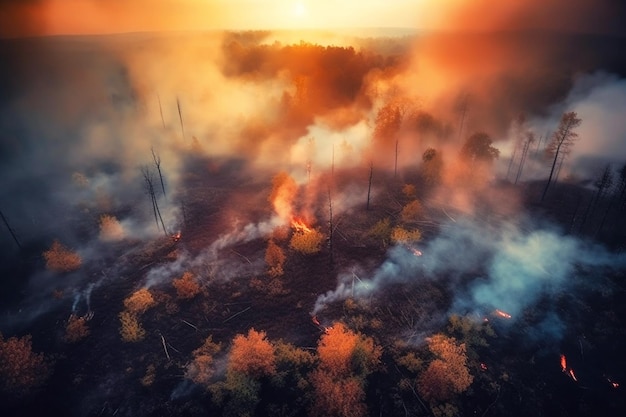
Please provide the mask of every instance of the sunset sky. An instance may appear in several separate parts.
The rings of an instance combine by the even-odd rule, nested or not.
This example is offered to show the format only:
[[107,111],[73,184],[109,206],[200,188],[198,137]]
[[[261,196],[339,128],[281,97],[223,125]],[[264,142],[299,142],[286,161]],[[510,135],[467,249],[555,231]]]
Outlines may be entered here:
[[479,30],[532,28],[594,32],[619,32],[625,7],[617,0],[509,0],[498,2],[483,0],[289,0],[0,0],[0,37],[63,34],[85,34],[172,30],[312,28],[396,27],[422,29],[464,29]]

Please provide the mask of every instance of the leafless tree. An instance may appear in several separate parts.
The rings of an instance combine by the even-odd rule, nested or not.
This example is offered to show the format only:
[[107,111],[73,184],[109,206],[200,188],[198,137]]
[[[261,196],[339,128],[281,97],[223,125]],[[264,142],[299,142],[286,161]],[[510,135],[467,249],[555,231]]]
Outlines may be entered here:
[[0,217],[4,223],[12,237],[19,249],[22,249],[22,247],[16,235],[16,234],[10,225],[8,221],[1,210],[0,211]]
[[581,124],[581,120],[578,116],[576,112],[567,112],[562,115],[557,131],[553,133],[551,140],[546,149],[546,152],[553,157],[553,161],[549,177],[543,192],[541,199],[542,202],[544,200],[553,177],[558,159],[561,152],[568,152],[578,137],[578,134],[573,130]]
[[145,184],[144,184],[146,192],[150,196],[152,204],[155,220],[158,228],[159,224],[159,220],[165,234],[167,235],[167,231],[164,224],[160,211],[157,200],[153,184],[154,175],[150,168],[146,166],[142,166],[141,171],[144,178]]
[[152,156],[160,178],[160,184],[161,182],[162,190],[165,197],[166,195],[161,167],[161,161],[160,157],[157,152],[156,154],[153,148],[151,148]]
[[370,199],[372,182],[373,174],[373,164],[374,163],[370,162],[370,169],[368,185],[367,199],[366,210],[368,210],[369,212],[370,206]]
[[165,125],[163,113],[161,99],[160,101],[160,96],[157,92],[157,97],[159,106],[160,114],[162,122],[163,129],[165,129]]
[[177,99],[176,99],[180,122],[182,135],[183,139],[185,138],[185,133],[183,120],[180,102],[179,98],[177,96]]
[[520,178],[525,164],[530,146],[535,140],[535,134],[529,130],[526,134],[526,141],[524,142],[521,159],[519,164],[518,171],[516,176],[515,183],[516,185]]

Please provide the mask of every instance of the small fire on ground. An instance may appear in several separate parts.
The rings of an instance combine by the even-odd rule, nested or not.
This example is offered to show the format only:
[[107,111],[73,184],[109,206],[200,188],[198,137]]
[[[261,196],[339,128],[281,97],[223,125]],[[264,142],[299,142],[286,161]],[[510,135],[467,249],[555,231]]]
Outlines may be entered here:
[[499,309],[495,309],[497,310],[494,310],[493,314],[499,317],[506,319],[511,319],[512,317],[511,315]]
[[562,370],[562,372],[566,373],[573,381],[577,382],[578,380],[575,374],[573,369],[567,365],[567,360],[565,355],[561,354],[560,357],[560,363]]

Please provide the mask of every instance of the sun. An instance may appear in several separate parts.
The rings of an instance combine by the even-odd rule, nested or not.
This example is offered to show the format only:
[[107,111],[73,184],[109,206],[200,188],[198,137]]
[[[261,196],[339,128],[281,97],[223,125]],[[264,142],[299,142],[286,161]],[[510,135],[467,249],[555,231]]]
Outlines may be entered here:
[[305,17],[307,13],[307,9],[305,4],[299,1],[294,3],[293,9],[293,13],[295,17],[301,18]]

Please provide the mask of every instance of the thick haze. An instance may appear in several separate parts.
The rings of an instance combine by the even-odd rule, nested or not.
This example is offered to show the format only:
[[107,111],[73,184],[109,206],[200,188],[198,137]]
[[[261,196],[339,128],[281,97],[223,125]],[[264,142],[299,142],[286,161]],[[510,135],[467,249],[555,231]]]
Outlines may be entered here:
[[62,34],[109,33],[172,30],[311,28],[382,27],[401,27],[422,30],[447,30],[493,31],[534,29],[594,33],[624,33],[622,23],[626,14],[626,8],[620,0],[510,0],[501,2],[458,0],[365,0],[357,2],[326,0],[136,0],[129,1],[70,0],[1,0],[0,5],[0,37]]
[[[422,169],[422,155],[429,146],[438,150],[443,168],[441,182],[424,203],[437,212],[448,209],[453,217],[442,226],[442,233],[427,244],[420,260],[401,247],[391,248],[386,259],[368,278],[362,294],[369,294],[388,282],[409,281],[420,271],[419,279],[483,268],[484,282],[455,295],[455,306],[461,309],[500,308],[520,312],[546,294],[551,294],[579,264],[616,266],[620,261],[554,227],[535,224],[515,226],[522,215],[520,194],[495,192],[490,185],[504,178],[514,147],[513,120],[523,112],[537,137],[550,135],[564,111],[577,111],[581,117],[580,139],[564,164],[562,177],[590,180],[607,161],[616,164],[624,162],[626,94],[622,38],[597,34],[619,34],[623,7],[618,1],[511,1],[507,2],[401,1],[381,13],[385,1],[347,2],[176,1],[6,0],[0,2],[0,35],[6,37],[195,29],[280,27],[303,26],[361,27],[366,26],[472,31],[461,36],[448,32],[416,36],[374,37],[381,31],[328,33],[311,31],[199,32],[135,33],[123,35],[3,39],[0,44],[0,207],[24,246],[39,254],[56,238],[80,253],[85,262],[97,262],[108,247],[98,238],[98,218],[103,214],[115,215],[128,235],[140,238],[162,234],[154,223],[140,168],[153,165],[152,149],[160,156],[168,195],[156,193],[169,234],[181,228],[186,182],[207,172],[194,170],[194,158],[205,158],[217,187],[228,188],[228,197],[215,209],[218,227],[204,233],[213,240],[195,254],[184,253],[173,265],[146,270],[146,285],[157,285],[191,266],[218,259],[220,249],[266,236],[295,214],[321,226],[332,172],[340,179],[333,190],[335,214],[339,216],[363,205],[370,163],[376,170],[372,199],[384,198],[386,185],[378,178],[393,175],[396,145],[401,182],[405,173]],[[459,152],[466,138],[479,131],[489,134],[501,157],[493,164],[463,160]],[[284,171],[296,185],[280,204],[270,205],[271,177]],[[395,107],[403,114],[396,133],[376,137],[377,116]],[[539,146],[533,151],[522,180],[547,178],[549,167]],[[348,278],[342,273],[337,287],[321,296],[315,309],[346,295]],[[94,278],[75,273],[69,280],[79,294],[90,294]],[[445,263],[459,252],[457,242],[470,244],[468,264],[460,261],[456,270]],[[40,272],[32,277],[29,289],[54,288],[52,274]],[[10,258],[19,251],[2,224],[3,257]],[[237,268],[220,263],[226,280],[251,271]],[[562,257],[561,269],[546,275],[553,257]],[[488,226],[483,211],[508,221]],[[519,286],[505,279],[511,270],[521,271]],[[239,183],[258,185],[258,195],[239,188]],[[256,273],[264,266],[252,261],[247,268]],[[594,259],[576,256],[582,250]],[[512,291],[523,295],[508,299]]]

